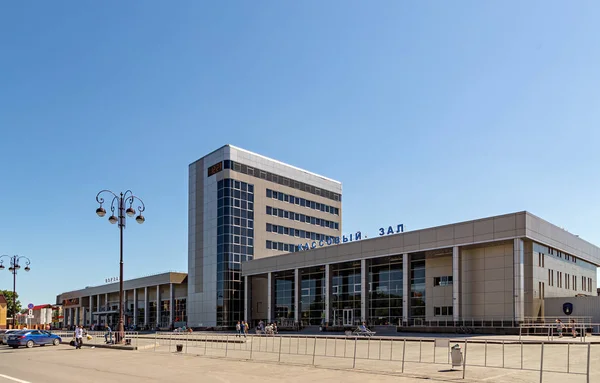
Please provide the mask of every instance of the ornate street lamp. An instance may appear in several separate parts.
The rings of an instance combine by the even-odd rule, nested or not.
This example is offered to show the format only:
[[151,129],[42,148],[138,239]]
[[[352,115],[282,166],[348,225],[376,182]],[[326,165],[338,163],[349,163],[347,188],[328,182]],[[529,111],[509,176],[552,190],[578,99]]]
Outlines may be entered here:
[[[107,193],[113,196],[110,207],[111,211],[111,215],[107,220],[112,224],[118,223],[120,234],[120,263],[119,286],[119,320],[116,338],[117,343],[123,343],[125,333],[124,326],[123,287],[123,230],[126,225],[126,216],[133,217],[137,211],[133,208],[133,204],[136,199],[141,205],[137,206],[138,214],[135,220],[140,224],[144,223],[145,219],[142,213],[145,209],[144,203],[140,198],[136,196],[129,190],[118,195],[109,190],[102,190],[96,195],[96,200],[100,205],[96,212],[99,217],[105,217],[106,211],[103,207],[104,200],[100,194]],[[118,209],[118,216],[115,216],[115,209]],[[128,203],[129,207],[125,208]]]
[[17,271],[21,268],[20,263],[21,259],[25,259],[26,263],[24,270],[29,273],[30,269],[30,261],[28,257],[15,255],[11,256],[7,255],[2,255],[0,258],[0,271],[5,269],[2,258],[10,258],[10,266],[8,270],[13,274],[13,328],[17,327],[16,326],[16,319],[17,315],[16,304],[16,279]]

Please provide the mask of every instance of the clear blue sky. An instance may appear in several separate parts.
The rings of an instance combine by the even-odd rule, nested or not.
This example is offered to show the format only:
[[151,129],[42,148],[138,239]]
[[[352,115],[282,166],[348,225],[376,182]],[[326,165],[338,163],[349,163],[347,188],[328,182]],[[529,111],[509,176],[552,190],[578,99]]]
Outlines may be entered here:
[[[32,271],[17,278],[23,303],[52,303],[59,292],[103,283],[106,277],[118,275],[118,228],[95,216],[95,194],[101,189],[132,190],[146,201],[146,223],[141,226],[131,222],[125,233],[126,279],[167,270],[187,270],[187,192],[188,164],[227,142],[344,182],[344,231],[375,234],[381,225],[404,223],[408,230],[526,209],[599,245],[600,83],[600,3],[592,1],[452,1],[311,1],[210,2],[201,1],[5,2],[0,8],[0,254],[22,254],[32,259]],[[12,289],[11,275],[0,271],[0,289]]]

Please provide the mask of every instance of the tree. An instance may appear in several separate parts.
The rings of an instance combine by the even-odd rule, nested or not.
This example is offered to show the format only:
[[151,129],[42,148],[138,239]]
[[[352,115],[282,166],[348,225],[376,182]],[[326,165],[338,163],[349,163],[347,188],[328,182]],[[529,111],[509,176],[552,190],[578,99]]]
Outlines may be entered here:
[[7,318],[13,318],[13,316],[15,312],[16,311],[17,313],[21,311],[21,303],[18,298],[19,296],[20,295],[16,294],[16,310],[13,304],[13,292],[8,290],[0,290],[0,295],[4,296],[7,302]]

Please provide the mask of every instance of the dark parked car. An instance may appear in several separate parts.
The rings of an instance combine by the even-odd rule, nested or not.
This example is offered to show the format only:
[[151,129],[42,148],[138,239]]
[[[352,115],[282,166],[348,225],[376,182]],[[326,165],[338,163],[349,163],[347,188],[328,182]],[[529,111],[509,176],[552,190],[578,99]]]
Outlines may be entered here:
[[60,344],[62,340],[59,336],[47,331],[39,330],[24,330],[8,334],[7,343],[11,348],[17,348],[20,346],[24,346],[31,349],[34,345],[38,345],[43,346],[50,344],[56,346]]

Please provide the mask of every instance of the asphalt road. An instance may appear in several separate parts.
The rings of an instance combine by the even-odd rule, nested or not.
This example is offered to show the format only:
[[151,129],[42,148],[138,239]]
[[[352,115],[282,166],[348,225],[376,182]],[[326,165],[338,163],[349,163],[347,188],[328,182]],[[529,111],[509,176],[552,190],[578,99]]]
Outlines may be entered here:
[[272,382],[345,382],[350,383],[385,382],[417,383],[423,380],[409,377],[402,377],[353,371],[344,371],[269,363],[249,362],[186,355],[85,348],[78,350],[65,345],[56,347],[49,346],[15,350],[0,345],[0,383],[16,382],[25,383],[116,382],[179,382],[194,381],[226,383],[253,382],[267,383]]
[[[228,359],[221,357],[222,345],[214,344],[203,357],[204,350],[191,345],[188,354],[176,352],[164,344],[154,349],[148,349],[144,351],[125,351],[85,347],[78,351],[68,345],[13,349],[0,345],[0,383],[15,382],[23,383],[86,382],[184,382],[188,381],[249,383],[291,382],[341,382],[348,383],[389,382],[412,383],[422,382],[424,378],[431,382],[448,382],[452,381],[471,382],[514,383],[539,382],[539,372],[514,369],[486,368],[467,368],[467,380],[461,380],[462,374],[460,370],[450,371],[448,365],[436,365],[425,363],[406,363],[407,374],[400,376],[399,371],[401,365],[397,361],[357,360],[357,370],[348,370],[347,360],[317,357],[316,364],[321,367],[302,366],[296,363],[311,363],[311,360],[299,360],[308,356],[282,355],[281,364],[277,363],[277,354],[265,353],[265,346],[254,345],[253,361],[244,360],[247,356],[246,345],[231,345]],[[544,383],[585,382],[585,376],[545,373]],[[544,360],[554,368],[558,368],[567,355],[562,355],[563,347],[548,347]],[[595,353],[592,358],[592,371],[591,382],[600,381],[598,368],[600,357]],[[506,364],[511,363],[518,350],[507,349]],[[488,362],[493,361],[498,362],[498,350],[490,350]],[[574,350],[572,357],[577,362],[584,358]],[[480,350],[471,347],[471,355],[481,354]],[[410,357],[408,352],[406,358],[411,360],[419,354]]]

